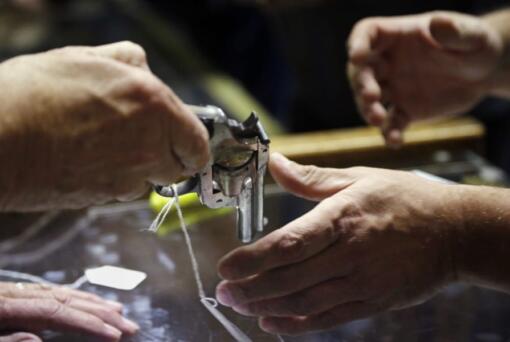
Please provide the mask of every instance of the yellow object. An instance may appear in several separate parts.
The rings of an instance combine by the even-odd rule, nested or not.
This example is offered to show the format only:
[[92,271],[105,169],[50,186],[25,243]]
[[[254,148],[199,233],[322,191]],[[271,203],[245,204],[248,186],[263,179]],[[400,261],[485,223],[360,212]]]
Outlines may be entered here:
[[[201,204],[198,195],[195,193],[191,193],[179,196],[179,202],[184,213],[184,219],[187,226],[191,226],[213,218],[226,215],[231,213],[234,209],[229,207],[216,209],[211,209],[206,207]],[[161,226],[157,233],[160,236],[164,236],[180,229],[179,219],[175,211],[171,211]],[[169,198],[161,196],[155,192],[151,192],[149,202],[150,208],[157,214],[170,199]]]

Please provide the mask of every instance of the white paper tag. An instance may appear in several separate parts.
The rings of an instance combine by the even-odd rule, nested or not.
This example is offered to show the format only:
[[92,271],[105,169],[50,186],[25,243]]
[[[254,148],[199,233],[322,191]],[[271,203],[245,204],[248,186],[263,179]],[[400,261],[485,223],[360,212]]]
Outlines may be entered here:
[[89,283],[121,290],[132,290],[138,286],[147,276],[146,273],[113,266],[103,266],[96,268],[88,269],[85,271],[85,275]]

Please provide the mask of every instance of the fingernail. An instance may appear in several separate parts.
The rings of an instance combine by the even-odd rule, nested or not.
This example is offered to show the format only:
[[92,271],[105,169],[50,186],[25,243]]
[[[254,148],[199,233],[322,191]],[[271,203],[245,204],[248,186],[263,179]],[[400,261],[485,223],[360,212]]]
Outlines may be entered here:
[[119,311],[122,311],[123,309],[123,305],[121,303],[109,300],[105,301],[113,308]]
[[236,312],[242,315],[247,316],[252,316],[252,314],[249,309],[247,305],[236,305],[238,306],[233,306],[232,309]]
[[232,307],[236,304],[232,295],[231,290],[227,289],[226,283],[220,283],[217,288],[216,291],[216,297],[219,302],[223,305],[225,306]]
[[132,334],[136,333],[140,328],[138,324],[128,319],[123,317],[122,320],[122,322],[128,332]]
[[397,149],[401,147],[402,143],[402,135],[401,131],[394,129],[390,131],[390,132],[388,135],[387,142],[388,146],[393,149]]
[[122,335],[121,331],[108,324],[105,323],[104,326],[104,333],[110,338],[118,340],[121,336]]
[[277,333],[277,327],[269,320],[265,319],[261,319],[259,322],[259,327],[264,331],[268,333]]

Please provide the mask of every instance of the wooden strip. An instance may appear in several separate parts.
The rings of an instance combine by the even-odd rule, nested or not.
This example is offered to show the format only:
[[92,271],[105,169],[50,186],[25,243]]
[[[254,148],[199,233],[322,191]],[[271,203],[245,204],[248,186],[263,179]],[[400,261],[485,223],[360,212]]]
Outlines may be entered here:
[[[379,131],[374,128],[366,128],[344,129],[298,134],[282,135],[272,137],[271,149],[297,160],[302,159],[315,158],[326,155],[337,155],[389,150],[385,146]],[[470,118],[457,119],[432,123],[424,123],[413,126],[406,132],[404,149],[415,148],[421,146],[460,143],[467,141],[481,141],[484,135],[484,127],[477,121]]]

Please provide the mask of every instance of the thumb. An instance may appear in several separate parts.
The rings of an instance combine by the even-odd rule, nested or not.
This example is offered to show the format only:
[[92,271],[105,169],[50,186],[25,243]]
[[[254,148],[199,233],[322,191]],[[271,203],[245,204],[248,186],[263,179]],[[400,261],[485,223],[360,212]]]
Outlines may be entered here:
[[270,172],[275,181],[281,185],[286,190],[300,197],[316,201],[320,201],[348,187],[356,181],[353,173],[342,169],[322,168],[311,165],[302,165],[291,161],[279,153],[272,153],[269,165]]
[[451,50],[459,52],[469,52],[476,51],[486,43],[488,38],[487,32],[484,28],[483,23],[478,19],[467,15],[453,14],[437,14],[432,17],[430,23],[430,33],[437,43],[447,50]]

